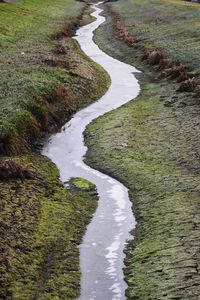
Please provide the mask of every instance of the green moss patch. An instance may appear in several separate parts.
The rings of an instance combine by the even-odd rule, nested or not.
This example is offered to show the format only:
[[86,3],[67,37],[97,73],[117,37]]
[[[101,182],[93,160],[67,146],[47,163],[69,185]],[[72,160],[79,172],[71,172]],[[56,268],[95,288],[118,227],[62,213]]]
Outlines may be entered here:
[[79,190],[89,191],[94,190],[95,186],[94,184],[93,184],[89,181],[85,179],[81,178],[74,178],[70,180],[70,184],[72,188]]

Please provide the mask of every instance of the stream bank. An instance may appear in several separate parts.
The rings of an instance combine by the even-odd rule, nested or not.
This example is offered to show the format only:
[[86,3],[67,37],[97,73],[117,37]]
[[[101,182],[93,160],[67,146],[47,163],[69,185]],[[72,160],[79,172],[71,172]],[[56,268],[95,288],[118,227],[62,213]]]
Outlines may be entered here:
[[[113,28],[113,17],[107,12],[109,16],[106,23],[96,31],[95,40],[106,53],[121,60],[132,64],[144,72],[139,76],[142,87],[142,93],[137,99],[110,113],[98,119],[89,125],[85,133],[86,143],[89,148],[85,161],[91,166],[116,178],[122,182],[129,188],[134,212],[138,224],[134,232],[135,240],[128,245],[126,253],[126,266],[125,274],[128,285],[127,299],[158,299],[185,299],[196,300],[200,294],[200,286],[199,267],[200,263],[199,250],[200,223],[199,208],[199,181],[200,167],[199,163],[200,135],[199,112],[200,114],[199,98],[190,93],[175,93],[176,81],[158,80],[154,67],[144,65],[140,60],[141,54],[138,49],[130,47],[118,38]],[[119,3],[109,3],[114,8]],[[133,29],[140,31],[139,25]],[[197,71],[194,65],[193,70]]]
[[29,2],[5,3],[0,5],[0,12],[2,19],[2,28],[0,34],[1,47],[0,60],[1,75],[0,82],[1,93],[0,98],[0,155],[17,155],[30,150],[34,150],[36,144],[41,138],[62,125],[75,111],[92,102],[105,92],[110,83],[107,75],[102,69],[87,58],[80,50],[78,45],[72,38],[77,28],[92,21],[89,15],[90,9],[86,4],[72,0],[64,0],[59,3],[49,0],[48,5],[38,0],[33,0]]
[[84,14],[81,18],[85,4],[73,1],[63,1],[57,2],[49,0],[47,8],[47,1],[34,0],[0,5],[0,15],[3,21],[1,25],[2,29],[0,35],[1,46],[0,63],[2,76],[0,82],[1,91],[0,114],[0,176],[1,224],[0,238],[1,244],[0,262],[0,298],[8,300],[28,299],[75,299],[80,293],[80,272],[77,247],[81,241],[87,225],[97,206],[97,197],[95,187],[86,181],[82,180],[71,183],[68,190],[60,183],[58,170],[52,162],[43,156],[35,153],[35,149],[41,148],[41,138],[58,129],[74,112],[99,98],[107,89],[110,83],[110,79],[102,69],[82,53],[78,45],[71,37],[78,24],[85,24],[91,21],[88,8],[84,9]]
[[0,292],[0,298],[8,300],[35,299],[74,299],[79,296],[80,282],[79,254],[78,247],[89,221],[97,206],[97,195],[95,186],[84,180],[75,181],[70,183],[70,189],[66,189],[61,183],[59,177],[59,172],[55,165],[48,159],[42,156],[35,156],[27,155],[13,158],[11,160],[33,174],[28,178],[14,178],[0,182],[1,208],[1,232],[0,239],[1,243]]

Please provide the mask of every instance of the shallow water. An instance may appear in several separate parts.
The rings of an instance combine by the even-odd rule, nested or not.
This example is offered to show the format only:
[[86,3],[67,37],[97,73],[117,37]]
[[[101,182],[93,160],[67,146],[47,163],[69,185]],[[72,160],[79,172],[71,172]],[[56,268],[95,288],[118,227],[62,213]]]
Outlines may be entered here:
[[127,188],[116,180],[102,173],[87,166],[83,161],[87,148],[84,144],[83,132],[88,124],[96,118],[128,102],[139,94],[140,88],[137,80],[134,75],[138,71],[133,67],[114,59],[101,51],[93,41],[93,33],[96,28],[105,21],[104,17],[99,15],[102,11],[97,5],[93,5],[95,12],[91,15],[97,18],[94,22],[79,29],[76,38],[82,50],[93,60],[99,64],[109,73],[112,82],[110,88],[103,97],[93,104],[76,113],[70,121],[65,124],[60,132],[52,136],[48,142],[44,147],[43,154],[47,156],[56,164],[60,171],[62,181],[65,182],[72,177],[82,177],[91,181],[96,185],[99,196],[99,203],[98,208],[91,222],[88,227],[82,243],[80,247],[80,259],[82,275],[81,284],[81,296],[77,299],[82,300],[90,300],[94,299],[103,300],[122,300],[126,298],[125,295],[126,284],[124,280],[123,270],[124,264],[123,265],[124,255],[123,251],[126,241],[130,238],[129,231],[135,227],[135,221],[132,212]]

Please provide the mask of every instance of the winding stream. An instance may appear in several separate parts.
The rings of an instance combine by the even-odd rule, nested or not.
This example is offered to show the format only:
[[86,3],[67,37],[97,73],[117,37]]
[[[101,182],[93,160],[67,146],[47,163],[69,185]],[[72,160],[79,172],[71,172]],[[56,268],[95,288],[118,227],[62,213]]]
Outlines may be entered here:
[[137,96],[140,90],[138,82],[134,75],[137,70],[131,66],[114,59],[101,51],[93,41],[93,33],[96,28],[105,21],[104,17],[99,14],[103,11],[97,5],[93,5],[95,12],[91,15],[96,17],[96,21],[77,30],[77,35],[75,38],[78,42],[82,50],[93,60],[102,66],[110,75],[112,82],[110,88],[103,97],[93,104],[76,113],[70,121],[65,124],[60,132],[52,136],[48,142],[44,147],[43,154],[47,156],[56,164],[60,171],[62,181],[66,182],[72,177],[82,177],[92,182],[96,185],[99,196],[99,206],[91,222],[88,227],[82,243],[80,247],[80,255],[82,276],[81,283],[81,295],[78,300],[122,300],[126,298],[125,295],[126,284],[124,280],[123,270],[124,264],[123,265],[124,255],[123,251],[126,242],[130,237],[129,231],[135,227],[135,222],[132,212],[127,188],[114,179],[102,173],[87,166],[83,161],[87,148],[84,144],[83,133],[86,127],[91,121],[104,114],[126,103]]

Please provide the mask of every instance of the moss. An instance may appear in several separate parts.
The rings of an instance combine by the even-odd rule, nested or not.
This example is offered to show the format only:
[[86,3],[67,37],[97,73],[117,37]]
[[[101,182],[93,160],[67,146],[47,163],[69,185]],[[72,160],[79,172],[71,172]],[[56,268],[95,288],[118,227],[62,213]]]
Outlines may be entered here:
[[89,191],[94,190],[95,187],[96,186],[87,180],[82,178],[73,178],[73,180],[72,178],[70,182],[71,188],[73,188],[78,190]]
[[1,299],[75,299],[79,294],[80,281],[79,258],[79,252],[77,247],[80,243],[87,224],[95,210],[97,205],[97,197],[94,185],[85,180],[77,179],[81,183],[81,188],[68,190],[59,182],[59,173],[56,167],[47,158],[40,156],[13,157],[13,160],[35,174],[34,178],[21,180],[12,180],[0,183],[1,187],[2,210],[1,217],[1,262],[1,287],[0,291]]

